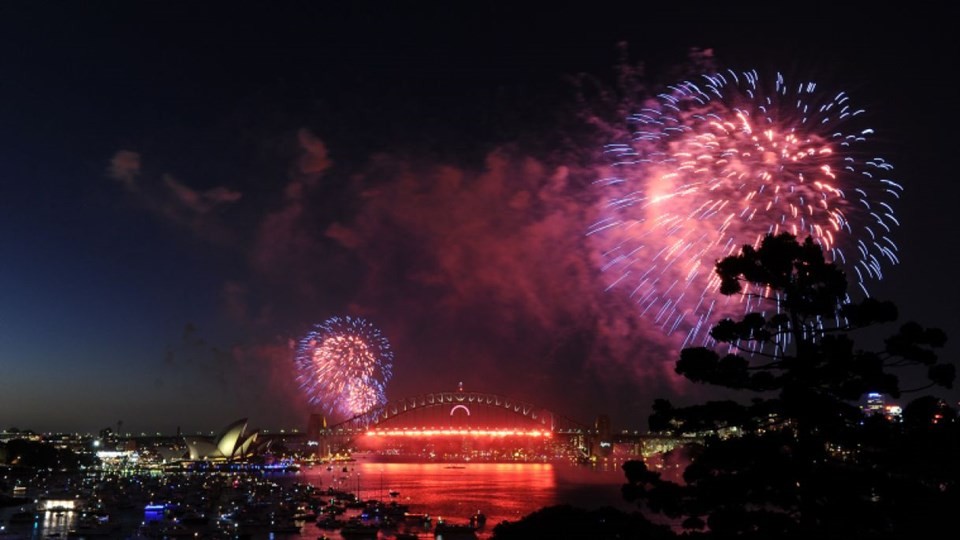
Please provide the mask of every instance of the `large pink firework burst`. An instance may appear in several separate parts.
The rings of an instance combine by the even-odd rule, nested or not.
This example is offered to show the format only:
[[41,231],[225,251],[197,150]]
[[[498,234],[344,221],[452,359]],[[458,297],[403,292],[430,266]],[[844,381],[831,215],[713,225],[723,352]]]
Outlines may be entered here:
[[761,309],[749,295],[731,299],[720,297],[714,267],[717,260],[737,252],[744,244],[757,244],[766,233],[790,232],[802,240],[808,236],[824,247],[827,257],[839,264],[866,295],[869,281],[883,278],[882,265],[898,263],[897,246],[889,235],[898,224],[893,207],[903,188],[889,177],[892,165],[869,151],[873,130],[863,125],[863,110],[854,107],[846,92],[822,93],[813,82],[788,84],[779,73],[765,86],[756,71],[740,72],[728,71],[678,83],[636,109],[628,119],[632,138],[605,146],[613,173],[595,183],[603,190],[605,205],[598,220],[589,227],[588,236],[599,242],[598,257],[608,289],[623,291],[642,314],[668,334],[682,336],[682,345],[709,344],[708,328],[722,317]]

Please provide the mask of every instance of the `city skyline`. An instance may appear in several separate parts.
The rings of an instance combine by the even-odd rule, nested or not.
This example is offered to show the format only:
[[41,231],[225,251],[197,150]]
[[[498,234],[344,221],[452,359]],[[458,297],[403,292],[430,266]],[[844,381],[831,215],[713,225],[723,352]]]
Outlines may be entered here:
[[393,345],[393,374],[385,389],[387,399],[464,388],[525,400],[587,423],[606,412],[618,427],[643,428],[654,397],[692,403],[717,395],[673,375],[678,345],[606,292],[586,236],[598,199],[589,186],[599,177],[602,141],[586,117],[600,105],[578,102],[577,77],[587,76],[613,89],[623,42],[633,63],[645,64],[644,82],[651,88],[685,77],[697,62],[770,72],[848,92],[875,125],[874,148],[890,161],[904,190],[896,208],[900,264],[888,266],[871,292],[900,306],[901,318],[945,329],[948,339],[943,358],[956,360],[960,335],[957,288],[949,285],[956,260],[949,207],[958,193],[950,165],[955,114],[946,80],[956,47],[944,20],[932,13],[909,21],[878,7],[865,18],[854,8],[823,7],[840,29],[815,39],[824,21],[815,8],[790,20],[702,5],[697,15],[678,8],[571,6],[546,11],[498,3],[470,9],[357,3],[342,7],[305,3],[218,5],[105,3],[92,6],[13,2],[0,7],[4,82],[0,87],[0,243],[6,251],[0,266],[0,427],[53,431],[95,431],[122,423],[132,432],[207,432],[241,416],[266,429],[302,427],[317,408],[297,385],[296,343],[329,317],[350,315],[370,319]]

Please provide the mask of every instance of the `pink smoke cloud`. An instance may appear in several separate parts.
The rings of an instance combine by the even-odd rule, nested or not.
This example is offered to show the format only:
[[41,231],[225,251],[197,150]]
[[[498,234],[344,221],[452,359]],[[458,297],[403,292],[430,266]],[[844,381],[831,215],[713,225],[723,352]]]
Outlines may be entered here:
[[317,175],[326,171],[333,164],[328,158],[326,146],[323,141],[307,129],[300,129],[297,135],[300,146],[303,151],[298,161],[299,168],[299,172],[304,175]]
[[219,205],[228,204],[236,202],[242,197],[241,193],[219,186],[203,192],[195,190],[179,182],[169,175],[164,175],[164,182],[173,195],[175,200],[179,202],[180,208],[196,214],[206,214]]
[[120,150],[111,158],[107,173],[109,177],[120,182],[128,191],[132,191],[136,189],[136,180],[140,173],[141,167],[140,154],[136,152],[127,150]]
[[230,229],[217,214],[217,210],[234,204],[242,198],[241,192],[222,186],[217,186],[204,190],[198,190],[187,185],[168,174],[159,174],[159,181],[153,176],[143,174],[140,154],[129,150],[120,150],[110,160],[106,173],[109,178],[119,181],[137,202],[146,210],[177,226],[188,229],[196,236],[214,244],[228,244],[234,241],[234,235]]
[[297,132],[297,140],[301,153],[291,179],[283,188],[283,200],[280,207],[267,212],[258,227],[251,257],[254,268],[265,274],[271,274],[276,270],[314,252],[317,237],[310,229],[309,223],[304,221],[305,201],[320,176],[332,166],[332,161],[328,158],[325,144],[308,130],[302,129]]
[[[678,345],[637,316],[636,308],[619,294],[607,293],[595,262],[598,249],[585,234],[603,204],[589,187],[597,171],[541,160],[509,148],[490,152],[481,167],[467,167],[398,155],[380,154],[348,172],[335,169],[322,140],[302,129],[296,139],[301,151],[271,208],[263,211],[249,238],[232,244],[248,251],[249,274],[227,280],[220,291],[226,316],[246,328],[262,332],[286,325],[289,340],[329,316],[350,314],[371,319],[393,343],[396,359],[388,395],[395,398],[420,392],[443,390],[465,380],[468,389],[496,391],[537,402],[539,395],[560,399],[587,390],[603,393],[604,384],[640,388],[629,397],[648,407],[655,389],[680,390],[681,381],[673,370]],[[238,348],[235,357],[246,363],[260,361],[271,365],[271,378],[294,380],[293,354],[276,334],[251,333],[251,342]],[[164,214],[168,220],[191,216],[210,222],[215,206],[236,201],[231,190],[219,192],[223,199],[172,180],[165,183],[174,198],[176,212]],[[617,401],[612,394],[600,398]]]
[[[581,188],[584,172],[501,150],[490,154],[481,170],[476,171],[444,164],[421,164],[401,157],[379,156],[355,180],[363,186],[360,209],[349,222],[336,222],[327,227],[326,236],[363,260],[364,278],[353,300],[353,309],[367,316],[378,316],[404,348],[418,351],[418,363],[435,363],[439,368],[452,357],[474,369],[481,365],[484,375],[501,379],[519,365],[528,365],[535,377],[556,367],[558,343],[579,332],[591,335],[592,346],[572,372],[598,371],[608,376],[628,370],[639,379],[653,379],[672,387],[679,381],[672,368],[675,357],[663,350],[673,345],[654,328],[650,334],[619,296],[605,294],[590,256],[592,248],[584,234],[595,213],[594,202]],[[422,326],[431,326],[437,331],[430,346],[407,336],[422,335]],[[451,335],[464,334],[464,328],[483,338],[447,339]],[[421,354],[435,354],[438,358],[424,359]],[[396,371],[402,373],[402,358]]]

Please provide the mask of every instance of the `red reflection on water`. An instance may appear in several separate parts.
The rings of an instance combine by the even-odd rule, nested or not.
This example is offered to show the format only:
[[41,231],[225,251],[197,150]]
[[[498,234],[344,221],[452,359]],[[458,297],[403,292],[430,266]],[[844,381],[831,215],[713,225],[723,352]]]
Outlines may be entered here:
[[331,487],[356,494],[363,499],[379,499],[409,505],[409,513],[428,514],[435,520],[441,518],[450,523],[465,523],[479,511],[487,517],[486,526],[477,536],[488,539],[495,525],[505,520],[515,521],[543,507],[559,504],[569,504],[586,508],[597,508],[608,505],[629,509],[619,493],[625,479],[619,465],[607,468],[548,463],[386,463],[357,461],[302,471],[297,481],[309,482],[324,488]]

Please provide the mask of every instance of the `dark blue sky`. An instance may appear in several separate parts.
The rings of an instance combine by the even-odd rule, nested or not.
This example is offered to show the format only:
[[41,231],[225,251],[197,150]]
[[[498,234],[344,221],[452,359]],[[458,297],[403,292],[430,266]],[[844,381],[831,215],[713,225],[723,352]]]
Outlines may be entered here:
[[289,344],[328,316],[354,313],[374,321],[395,346],[396,362],[388,393],[392,398],[465,386],[537,402],[584,421],[609,411],[618,425],[644,426],[652,398],[699,399],[700,389],[677,386],[660,368],[674,359],[652,345],[611,346],[598,336],[615,315],[590,283],[576,204],[586,199],[576,173],[518,223],[501,216],[486,181],[547,190],[558,167],[583,158],[576,146],[589,140],[570,78],[583,72],[611,84],[622,41],[654,82],[669,82],[692,47],[711,48],[722,66],[778,70],[848,90],[878,123],[877,149],[894,164],[906,191],[898,211],[903,264],[890,269],[875,294],[899,303],[903,316],[941,327],[959,341],[955,215],[956,89],[948,82],[957,67],[957,39],[945,18],[933,13],[868,12],[814,3],[791,19],[762,10],[727,10],[708,3],[659,8],[598,3],[522,7],[496,2],[466,10],[449,3],[284,2],[5,2],[0,5],[0,374],[0,425],[45,430],[117,427],[135,431],[212,430],[242,416],[265,428],[303,427],[310,408],[295,387]]

